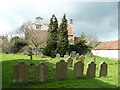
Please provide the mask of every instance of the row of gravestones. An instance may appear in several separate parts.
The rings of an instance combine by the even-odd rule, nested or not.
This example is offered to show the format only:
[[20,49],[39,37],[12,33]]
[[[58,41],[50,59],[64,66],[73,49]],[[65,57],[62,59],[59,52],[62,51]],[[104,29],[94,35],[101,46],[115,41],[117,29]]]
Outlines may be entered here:
[[[19,62],[19,64],[15,65],[14,66],[14,78],[13,82],[16,84],[24,84],[28,83],[28,73],[29,65],[28,65],[23,62]],[[44,63],[43,62],[39,64],[40,65],[35,66],[35,78],[37,82],[46,82],[48,79],[48,66]],[[65,60],[60,60],[60,61],[56,63],[56,77],[58,80],[62,79],[66,79],[67,77],[67,69],[68,65],[67,62],[63,61]],[[83,77],[84,65],[84,63],[80,61],[79,61],[75,63],[74,66],[74,70],[73,75],[75,78],[82,77]],[[90,62],[88,65],[87,70],[87,76],[90,77],[95,77],[96,69],[96,64],[94,62]],[[104,62],[100,64],[100,76],[106,76],[107,74],[107,64]]]

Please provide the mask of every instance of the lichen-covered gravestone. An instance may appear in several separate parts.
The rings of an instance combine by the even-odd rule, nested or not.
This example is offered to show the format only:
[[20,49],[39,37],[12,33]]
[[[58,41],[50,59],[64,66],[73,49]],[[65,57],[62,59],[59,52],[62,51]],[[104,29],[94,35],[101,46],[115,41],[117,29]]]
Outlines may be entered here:
[[66,79],[67,77],[67,62],[63,61],[65,60],[60,60],[60,61],[56,63],[56,77],[58,80],[61,79]]
[[100,72],[99,76],[101,77],[102,76],[107,76],[107,64],[104,62],[103,61],[100,65]]
[[67,59],[67,65],[68,67],[72,67],[73,61],[73,59],[71,57]]
[[85,56],[81,55],[79,58],[80,61],[84,62]]
[[79,61],[74,64],[74,69],[73,76],[76,78],[83,77],[84,65],[85,64],[81,61]]
[[14,78],[13,82],[16,84],[27,84],[28,80],[28,65],[27,65],[23,62],[19,62],[19,64],[15,65],[14,66],[14,71],[13,76],[14,74]]
[[35,72],[36,82],[46,82],[48,79],[48,67],[45,63],[41,62],[40,63],[40,64],[36,66],[35,67]]
[[78,59],[79,61],[79,56],[80,56],[78,52],[75,57],[77,61]]
[[90,77],[95,77],[96,69],[96,65],[93,61],[89,63],[88,62],[87,72],[87,76]]

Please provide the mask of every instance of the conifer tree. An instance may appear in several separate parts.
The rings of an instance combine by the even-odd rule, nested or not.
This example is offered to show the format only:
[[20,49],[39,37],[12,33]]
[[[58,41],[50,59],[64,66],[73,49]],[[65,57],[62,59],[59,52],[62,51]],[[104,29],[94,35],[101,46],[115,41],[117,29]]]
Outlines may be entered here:
[[58,35],[57,46],[57,51],[56,49],[57,53],[58,53],[62,56],[64,56],[64,55],[68,50],[68,36],[67,32],[68,34],[67,27],[67,20],[65,14],[62,19],[62,24],[61,22],[60,27],[58,31]]
[[44,49],[43,54],[48,55],[46,56],[50,56],[51,55],[51,51],[54,50],[55,51],[57,47],[57,36],[58,26],[58,22],[56,17],[54,16],[56,15],[52,15],[52,18],[50,20],[48,32],[48,38],[46,47]]

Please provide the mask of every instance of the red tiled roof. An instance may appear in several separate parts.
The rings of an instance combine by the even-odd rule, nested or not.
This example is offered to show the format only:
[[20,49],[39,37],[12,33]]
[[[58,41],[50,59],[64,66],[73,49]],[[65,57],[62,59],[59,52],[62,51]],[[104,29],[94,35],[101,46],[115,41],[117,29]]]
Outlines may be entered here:
[[[67,31],[68,29],[68,35],[73,35],[73,29],[68,23]],[[45,24],[44,22],[44,25],[49,26],[49,24]],[[60,26],[61,25],[58,25],[58,29]]]
[[120,50],[120,40],[118,41],[114,41],[104,42],[99,45],[95,48],[93,49],[96,50]]

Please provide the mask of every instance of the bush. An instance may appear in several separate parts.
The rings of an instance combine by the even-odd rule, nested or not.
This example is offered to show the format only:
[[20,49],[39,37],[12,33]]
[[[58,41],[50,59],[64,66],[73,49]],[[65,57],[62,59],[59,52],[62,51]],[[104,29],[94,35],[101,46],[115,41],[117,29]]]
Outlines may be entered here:
[[87,46],[85,42],[87,41],[83,40],[80,40],[76,42],[75,45],[70,45],[70,49],[69,52],[74,51],[75,51],[81,55],[83,55],[87,53],[87,52],[91,52],[92,47],[88,45]]

